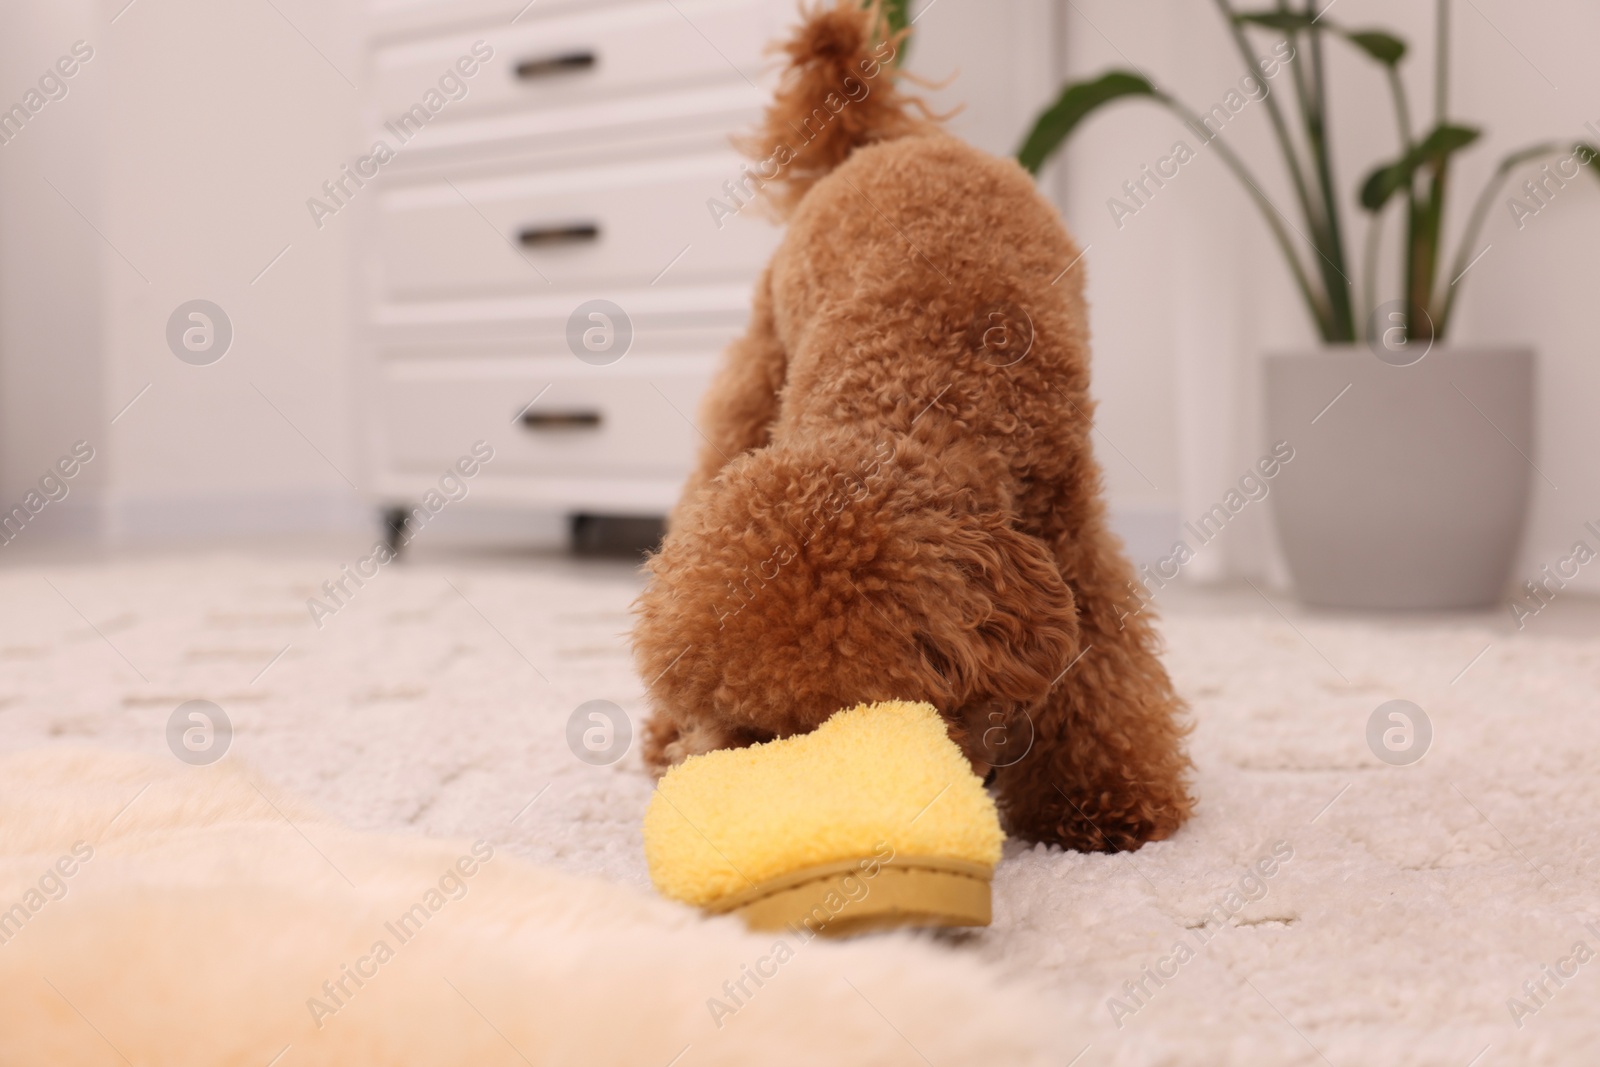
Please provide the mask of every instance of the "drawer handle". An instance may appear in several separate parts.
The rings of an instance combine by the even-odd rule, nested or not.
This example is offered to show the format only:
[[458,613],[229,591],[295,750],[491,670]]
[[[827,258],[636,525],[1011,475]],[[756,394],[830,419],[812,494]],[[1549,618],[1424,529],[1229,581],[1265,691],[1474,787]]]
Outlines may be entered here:
[[578,410],[574,411],[534,412],[529,410],[521,415],[520,422],[526,428],[532,430],[541,430],[597,429],[602,425],[602,414],[597,411]]
[[534,80],[571,72],[591,69],[598,63],[595,52],[586,50],[563,53],[519,62],[515,68],[516,76],[523,80]]
[[585,243],[596,241],[600,238],[600,227],[594,223],[584,222],[578,223],[528,227],[521,230],[518,237],[519,243],[526,248],[546,247],[559,245]]

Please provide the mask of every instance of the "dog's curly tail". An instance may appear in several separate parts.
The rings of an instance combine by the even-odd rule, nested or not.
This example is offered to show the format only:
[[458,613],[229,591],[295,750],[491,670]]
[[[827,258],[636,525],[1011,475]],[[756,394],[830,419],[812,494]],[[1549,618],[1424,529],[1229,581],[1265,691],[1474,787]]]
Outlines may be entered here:
[[754,174],[780,215],[785,217],[811,186],[845,160],[858,146],[930,130],[939,120],[920,99],[900,92],[897,82],[904,76],[895,64],[910,29],[892,30],[878,0],[863,6],[860,0],[825,0],[802,14],[802,20],[788,41],[774,47],[789,59],[762,125],[750,135],[736,139],[736,145],[757,163]]

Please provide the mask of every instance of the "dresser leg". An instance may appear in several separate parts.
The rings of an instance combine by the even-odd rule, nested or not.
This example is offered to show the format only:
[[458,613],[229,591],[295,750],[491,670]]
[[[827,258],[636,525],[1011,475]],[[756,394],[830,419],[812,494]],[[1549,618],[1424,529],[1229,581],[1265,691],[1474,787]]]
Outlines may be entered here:
[[398,558],[403,546],[402,537],[409,523],[410,509],[401,506],[382,508],[381,515],[386,544],[391,553]]
[[658,550],[665,533],[664,517],[658,515],[626,516],[579,513],[570,516],[570,546],[576,555],[619,558],[642,558]]

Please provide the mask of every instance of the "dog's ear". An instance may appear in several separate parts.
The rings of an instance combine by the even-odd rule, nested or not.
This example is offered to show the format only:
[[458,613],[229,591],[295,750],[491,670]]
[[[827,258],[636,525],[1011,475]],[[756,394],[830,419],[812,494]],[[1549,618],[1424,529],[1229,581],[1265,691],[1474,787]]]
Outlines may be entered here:
[[1005,763],[1009,748],[1027,744],[1032,730],[1021,720],[1044,699],[1054,681],[1077,654],[1079,638],[1075,600],[1046,543],[1014,528],[1006,511],[984,508],[939,513],[940,539],[929,544],[934,564],[921,581],[899,587],[901,597],[913,591],[918,651],[949,690],[948,704],[939,705],[954,726],[953,735],[975,763]]

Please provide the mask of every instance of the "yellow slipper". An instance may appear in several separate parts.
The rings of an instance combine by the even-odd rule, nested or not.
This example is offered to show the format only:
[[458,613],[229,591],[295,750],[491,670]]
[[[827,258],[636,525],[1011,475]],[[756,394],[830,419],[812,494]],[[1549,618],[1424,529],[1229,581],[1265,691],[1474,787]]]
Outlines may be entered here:
[[805,928],[811,932],[837,935],[898,926],[982,926],[990,923],[990,881],[1004,838],[993,802],[933,708],[926,703],[886,702],[841,710],[814,732],[741,749],[721,750],[688,759],[664,775],[648,807],[643,826],[644,847],[652,879],[662,894],[716,914],[738,912],[752,929]]

